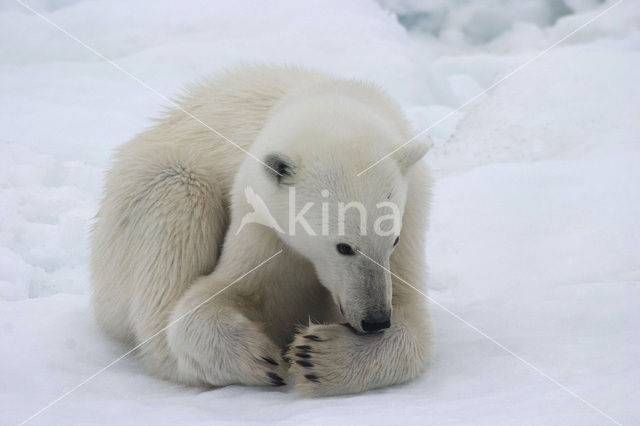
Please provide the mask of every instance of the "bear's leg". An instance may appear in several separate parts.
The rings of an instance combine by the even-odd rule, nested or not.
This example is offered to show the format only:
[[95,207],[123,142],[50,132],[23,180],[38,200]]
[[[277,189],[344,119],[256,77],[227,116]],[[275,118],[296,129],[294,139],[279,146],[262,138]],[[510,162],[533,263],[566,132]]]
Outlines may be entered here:
[[[198,277],[211,272],[215,267],[227,222],[227,215],[222,191],[208,175],[199,171],[194,162],[177,154],[170,155],[158,148],[142,157],[131,153],[121,155],[113,170],[109,172],[105,194],[92,237],[92,275],[94,287],[93,302],[98,323],[113,336],[137,345],[136,349],[147,370],[157,376],[171,380],[180,380],[177,365],[168,348],[165,328],[176,303]],[[183,383],[195,384],[200,382],[194,379]]]
[[264,332],[259,322],[250,319],[259,316],[233,288],[224,288],[234,281],[215,279],[215,273],[197,281],[180,300],[172,316],[167,334],[170,349],[176,361],[181,381],[189,383],[196,381],[215,386],[221,386],[233,384],[282,386],[286,377],[287,367],[281,356],[281,350]]

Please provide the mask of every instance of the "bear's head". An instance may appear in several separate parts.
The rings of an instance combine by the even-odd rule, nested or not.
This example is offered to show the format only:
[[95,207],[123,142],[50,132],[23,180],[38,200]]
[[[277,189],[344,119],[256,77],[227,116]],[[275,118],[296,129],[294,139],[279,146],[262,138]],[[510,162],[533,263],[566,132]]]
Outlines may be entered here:
[[[310,261],[322,285],[327,288],[349,324],[359,332],[375,332],[390,327],[392,290],[390,268],[390,258],[400,239],[410,171],[413,165],[424,156],[428,148],[426,143],[414,141],[389,155],[396,148],[407,142],[406,132],[390,119],[350,98],[327,95],[314,97],[291,103],[271,115],[252,148],[252,154],[263,162],[245,161],[244,166],[250,169],[245,175],[244,184],[251,186],[262,199],[276,223],[278,237],[289,247]],[[361,173],[383,157],[376,165]]]

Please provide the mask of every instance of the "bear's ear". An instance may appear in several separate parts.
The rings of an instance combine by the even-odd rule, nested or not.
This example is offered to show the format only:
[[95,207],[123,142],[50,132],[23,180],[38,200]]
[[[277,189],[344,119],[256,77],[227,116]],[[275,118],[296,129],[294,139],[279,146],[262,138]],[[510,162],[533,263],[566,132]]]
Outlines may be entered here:
[[414,140],[404,146],[394,153],[394,157],[403,172],[405,172],[413,165],[421,159],[428,151],[432,145],[430,141],[424,141]]
[[278,153],[270,153],[264,160],[264,168],[269,176],[276,182],[283,185],[293,185],[293,178],[295,171],[295,167],[290,159],[282,154]]

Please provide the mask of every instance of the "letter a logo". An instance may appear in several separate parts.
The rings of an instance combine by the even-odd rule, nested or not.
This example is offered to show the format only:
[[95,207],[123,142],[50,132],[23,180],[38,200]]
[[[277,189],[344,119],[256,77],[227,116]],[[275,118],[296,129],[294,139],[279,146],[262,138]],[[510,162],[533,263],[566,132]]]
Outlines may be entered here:
[[242,219],[236,235],[238,235],[245,225],[251,223],[255,223],[263,225],[273,229],[280,233],[284,232],[273,217],[269,211],[266,204],[260,196],[256,194],[252,187],[247,186],[244,191],[245,196],[247,203],[251,205],[253,209],[253,211],[245,215]]

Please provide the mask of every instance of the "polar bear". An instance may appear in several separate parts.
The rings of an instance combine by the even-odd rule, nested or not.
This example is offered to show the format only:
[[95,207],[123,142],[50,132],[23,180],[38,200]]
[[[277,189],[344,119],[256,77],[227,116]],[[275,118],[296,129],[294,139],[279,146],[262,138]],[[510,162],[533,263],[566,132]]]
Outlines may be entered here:
[[[425,239],[430,180],[426,164],[420,160],[429,148],[417,140],[397,149],[413,136],[399,107],[379,88],[364,82],[340,79],[307,69],[273,66],[254,66],[237,69],[190,87],[158,123],[119,148],[106,178],[103,198],[92,230],[91,251],[92,300],[97,321],[105,333],[136,347],[146,369],[158,377],[189,385],[222,386],[231,384],[283,386],[291,378],[297,391],[309,397],[355,393],[410,380],[424,371],[430,358],[432,331],[423,294],[426,290]],[[244,220],[256,212],[245,196],[249,188],[279,226],[264,226],[270,221]],[[382,227],[380,203],[395,204],[399,220]],[[290,207],[299,207],[293,218]]]

